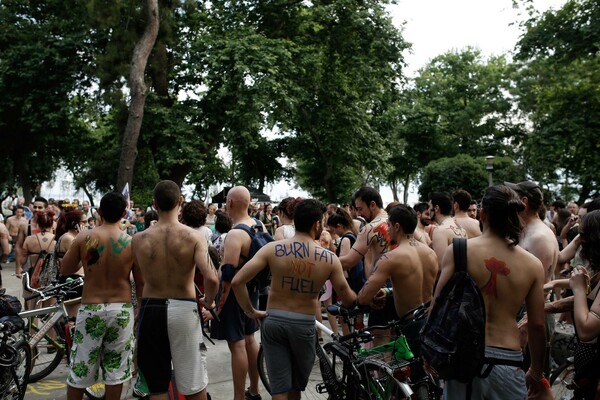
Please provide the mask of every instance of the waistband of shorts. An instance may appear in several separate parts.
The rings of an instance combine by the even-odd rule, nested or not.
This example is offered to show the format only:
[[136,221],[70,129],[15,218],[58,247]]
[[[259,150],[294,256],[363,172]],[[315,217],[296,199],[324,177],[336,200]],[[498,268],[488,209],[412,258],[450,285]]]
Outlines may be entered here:
[[142,305],[166,305],[170,303],[168,302],[175,301],[181,301],[197,303],[195,302],[198,301],[194,298],[179,298],[175,299],[165,298],[142,298]]
[[503,348],[490,346],[485,346],[485,357],[488,358],[499,359],[503,360],[512,361],[523,362],[523,355],[521,351]]
[[311,315],[299,313],[291,311],[275,309],[267,309],[267,313],[269,317],[281,318],[283,319],[310,322],[314,324],[315,318],[315,314]]

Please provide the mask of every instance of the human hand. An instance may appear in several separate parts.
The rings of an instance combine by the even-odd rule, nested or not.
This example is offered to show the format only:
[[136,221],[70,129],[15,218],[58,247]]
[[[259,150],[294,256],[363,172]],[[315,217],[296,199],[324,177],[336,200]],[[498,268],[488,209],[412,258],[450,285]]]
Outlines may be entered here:
[[245,310],[244,314],[249,318],[255,320],[260,326],[262,319],[263,319],[268,315],[266,311],[262,311],[252,308],[252,310],[247,312]]
[[204,321],[214,320],[212,313],[207,309],[203,307],[202,312],[202,317]]
[[585,289],[589,287],[590,279],[588,272],[586,268],[578,264],[573,270],[571,274],[571,277],[569,281],[569,285],[572,290],[581,289]]
[[552,400],[553,398],[549,383],[547,379],[543,377],[543,373],[533,373],[531,369],[526,373],[525,379],[528,390],[528,400]]
[[387,291],[383,288],[381,288],[373,298],[370,306],[372,309],[379,310],[384,308],[386,303],[387,293]]

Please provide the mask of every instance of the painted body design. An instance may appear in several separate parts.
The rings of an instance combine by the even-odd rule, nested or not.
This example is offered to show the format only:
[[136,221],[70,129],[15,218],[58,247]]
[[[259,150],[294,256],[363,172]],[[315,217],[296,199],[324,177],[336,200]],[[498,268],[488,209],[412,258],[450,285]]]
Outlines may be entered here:
[[397,247],[397,244],[391,244],[391,239],[389,235],[388,224],[381,222],[372,231],[374,234],[370,241],[370,245],[374,239],[378,243],[381,250],[381,254],[385,253]]
[[104,250],[105,246],[99,244],[98,240],[92,238],[88,235],[85,240],[85,244],[87,252],[86,255],[86,263],[88,267],[98,262],[100,256]]
[[116,242],[115,242],[113,238],[110,238],[112,252],[116,254],[121,254],[121,253],[131,242],[131,238],[128,234],[122,233]]
[[497,275],[500,274],[506,276],[510,274],[511,270],[507,267],[505,262],[498,260],[493,257],[490,259],[485,259],[484,264],[491,274],[490,278],[483,288],[482,287],[482,292],[487,295],[497,298]]

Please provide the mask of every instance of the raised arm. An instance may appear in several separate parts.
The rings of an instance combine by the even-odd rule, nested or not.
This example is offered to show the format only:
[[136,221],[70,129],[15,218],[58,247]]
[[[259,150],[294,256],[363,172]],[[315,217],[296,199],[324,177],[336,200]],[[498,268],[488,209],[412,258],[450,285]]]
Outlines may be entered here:
[[81,234],[76,237],[69,248],[66,253],[61,260],[60,265],[60,271],[61,275],[66,276],[74,274],[81,268],[80,264],[81,260],[80,247],[84,239],[85,235]]
[[369,237],[371,226],[367,224],[361,229],[355,242],[349,252],[343,256],[339,257],[339,260],[343,269],[348,270],[357,264],[365,255],[369,249],[370,239]]
[[589,277],[584,267],[578,266],[573,271],[570,281],[570,285],[573,291],[574,303],[574,321],[578,337],[583,342],[587,342],[592,340],[600,335],[600,296],[596,296],[591,308],[588,308],[587,299],[587,290],[589,283]]

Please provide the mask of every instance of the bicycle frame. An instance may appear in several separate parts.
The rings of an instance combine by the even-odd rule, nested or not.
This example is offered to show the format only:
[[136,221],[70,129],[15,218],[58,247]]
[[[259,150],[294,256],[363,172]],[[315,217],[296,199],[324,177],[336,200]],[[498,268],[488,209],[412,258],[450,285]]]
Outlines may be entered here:
[[[373,395],[376,400],[382,398],[379,387],[367,372],[368,367],[374,367],[387,371],[389,375],[394,376],[396,371],[409,365],[408,360],[414,357],[403,335],[393,341],[370,349],[362,349],[350,350],[357,344],[343,344],[338,335],[318,321],[314,321],[316,328],[331,337],[333,341],[328,352],[334,356],[331,362],[325,360],[320,365],[324,380],[336,380],[336,386],[347,386],[350,378],[364,390]],[[403,380],[394,377],[405,398],[410,398],[413,392],[409,384],[405,381],[406,377],[402,371]],[[342,375],[340,381],[335,377],[336,357],[342,361]],[[380,359],[373,358],[392,352],[392,360],[386,362]],[[320,358],[324,355],[325,349],[317,349],[317,354]],[[329,393],[335,399],[339,398],[339,393]],[[365,366],[365,373],[360,372]],[[317,389],[323,390],[324,385]],[[323,367],[329,370],[323,371]]]
[[[32,324],[30,324],[30,328],[37,330],[36,334],[31,336],[29,343],[30,347],[35,347],[61,318],[67,316],[66,305],[79,304],[82,298],[77,298],[69,300],[50,306],[37,309],[24,311],[18,314],[22,318],[31,319],[37,316],[52,314],[52,317],[45,322],[40,328],[36,327]],[[65,347],[52,338],[48,337],[48,339],[55,347],[63,348]]]

